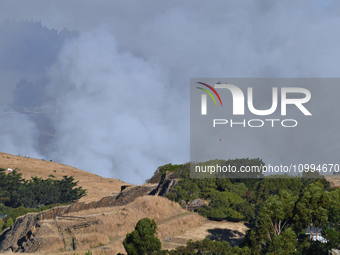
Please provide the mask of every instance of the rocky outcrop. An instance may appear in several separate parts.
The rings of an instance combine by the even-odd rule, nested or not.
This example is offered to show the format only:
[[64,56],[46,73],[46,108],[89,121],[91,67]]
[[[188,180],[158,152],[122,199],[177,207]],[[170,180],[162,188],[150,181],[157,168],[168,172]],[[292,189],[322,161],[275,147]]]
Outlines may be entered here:
[[120,206],[128,204],[132,202],[137,198],[141,196],[150,195],[155,188],[155,185],[150,185],[148,186],[131,186],[126,188],[120,193],[114,197],[114,199],[110,196],[108,196],[103,198],[95,204],[95,208],[101,207],[105,207]]
[[[188,202],[187,206],[190,207],[200,207],[204,206],[204,205],[201,199],[195,199],[193,200]],[[186,203],[183,199],[182,202],[183,207],[186,206]]]
[[27,234],[32,231],[37,223],[41,218],[41,213],[37,213],[39,214],[28,214],[24,216],[20,217],[18,217],[10,229],[6,230],[0,237],[0,251],[7,251],[10,247],[13,252],[18,251],[20,244],[21,240],[28,238]]
[[155,190],[151,192],[151,196],[152,195],[164,196],[169,193],[170,189],[178,183],[178,179],[175,179],[174,177],[174,173],[170,172],[165,172],[167,173],[163,176],[162,177],[160,182]]
[[190,211],[197,212],[199,208],[203,207],[204,205],[204,200],[198,199],[194,199],[196,200],[189,201],[187,204],[186,201],[182,200],[181,199],[182,207],[182,208]]
[[35,228],[39,226],[39,220],[51,219],[55,218],[57,214],[61,214],[69,207],[57,207],[44,212],[36,213],[30,213],[23,216],[17,218],[11,228],[3,232],[0,236],[0,252],[2,252],[10,250],[14,252],[19,251],[23,251],[24,247],[21,245],[31,238],[31,235],[35,232]]

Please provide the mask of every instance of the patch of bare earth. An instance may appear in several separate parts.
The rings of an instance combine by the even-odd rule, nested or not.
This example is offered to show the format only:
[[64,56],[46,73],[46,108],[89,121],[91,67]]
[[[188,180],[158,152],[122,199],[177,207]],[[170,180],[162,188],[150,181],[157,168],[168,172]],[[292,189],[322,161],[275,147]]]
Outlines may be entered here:
[[129,184],[117,179],[109,178],[105,178],[73,167],[43,159],[37,159],[20,156],[16,156],[9,154],[0,152],[0,167],[7,169],[9,168],[14,169],[18,168],[18,173],[21,173],[24,179],[29,179],[34,176],[40,177],[44,179],[50,178],[55,179],[62,179],[64,175],[70,176],[74,176],[75,181],[79,181],[78,185],[87,190],[87,196],[80,199],[80,202],[84,202],[89,203],[89,202],[98,201],[103,197],[111,194],[120,192],[121,186]]
[[207,220],[205,222],[182,233],[173,237],[171,241],[165,242],[162,243],[162,249],[174,249],[180,246],[186,245],[187,241],[190,239],[196,241],[208,238],[212,240],[221,241],[228,241],[232,246],[236,246],[243,242],[244,238],[246,232],[249,228],[244,225],[246,224],[239,222],[233,222],[223,221],[219,222]]
[[325,175],[325,179],[326,178],[329,183],[330,181],[331,187],[340,187],[340,175]]

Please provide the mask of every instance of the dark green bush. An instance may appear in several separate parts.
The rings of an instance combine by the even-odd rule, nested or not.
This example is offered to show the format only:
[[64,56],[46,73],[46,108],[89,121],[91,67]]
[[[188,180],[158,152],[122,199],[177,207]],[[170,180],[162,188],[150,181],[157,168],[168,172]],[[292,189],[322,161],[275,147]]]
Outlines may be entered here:
[[161,249],[161,243],[159,239],[155,235],[157,227],[155,221],[148,218],[142,218],[137,224],[134,231],[128,234],[123,242],[124,247],[128,255],[151,254]]
[[24,180],[21,173],[17,173],[16,169],[13,172],[6,174],[4,169],[0,167],[0,200],[7,206],[15,208],[22,206],[26,208],[37,208],[43,205],[48,205],[58,203],[63,203],[74,202],[86,195],[86,191],[80,187],[76,187],[78,182],[74,181],[74,177],[63,176],[62,180],[43,179],[37,177],[33,177],[29,180]]

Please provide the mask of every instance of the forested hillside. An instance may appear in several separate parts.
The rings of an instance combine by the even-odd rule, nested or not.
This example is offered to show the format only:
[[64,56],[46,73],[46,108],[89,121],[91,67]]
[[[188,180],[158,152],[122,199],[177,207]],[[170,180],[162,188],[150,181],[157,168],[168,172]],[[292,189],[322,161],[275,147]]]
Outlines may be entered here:
[[[167,170],[174,173],[174,178],[178,178],[178,184],[172,188],[166,196],[171,200],[185,204],[195,199],[202,199],[206,204],[197,210],[199,214],[213,220],[247,221],[251,228],[247,233],[244,244],[234,251],[226,247],[224,252],[222,248],[224,244],[217,242],[208,242],[191,243],[177,253],[171,252],[171,254],[189,254],[193,251],[218,251],[222,254],[328,254],[328,250],[338,247],[340,240],[340,189],[332,188],[327,180],[317,172],[312,172],[307,169],[299,177],[283,176],[267,176],[259,175],[254,178],[216,178],[198,179],[190,178],[190,163],[180,165],[167,164],[158,168],[148,182],[156,181],[164,176]],[[234,160],[219,160],[219,164],[234,165],[238,168],[243,165],[265,164],[259,159],[238,159]],[[312,240],[313,235],[326,237],[328,241],[324,243]],[[312,231],[309,236],[305,235],[307,227]]]

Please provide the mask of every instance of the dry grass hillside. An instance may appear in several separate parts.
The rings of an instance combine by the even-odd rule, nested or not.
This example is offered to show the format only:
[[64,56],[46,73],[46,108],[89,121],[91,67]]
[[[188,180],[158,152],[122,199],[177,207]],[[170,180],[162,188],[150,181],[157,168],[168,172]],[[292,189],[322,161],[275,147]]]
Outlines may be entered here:
[[[157,232],[157,236],[161,240],[163,249],[174,249],[179,246],[185,245],[189,239],[196,240],[200,240],[207,238],[214,240],[219,240],[228,241],[233,245],[237,245],[243,241],[247,228],[244,223],[238,222],[229,222],[225,221],[219,222],[210,221],[195,213],[187,211],[181,208],[179,204],[171,201],[166,198],[157,196],[144,196],[138,198],[128,205],[93,209],[65,214],[57,220],[40,220],[38,228],[34,230],[34,240],[41,244],[36,255],[49,254],[60,254],[67,255],[77,254],[81,255],[86,253],[86,251],[91,250],[93,255],[105,255],[121,253],[126,254],[122,243],[127,233],[132,232],[137,222],[142,218],[147,217],[156,221],[158,227]],[[64,244],[67,240],[75,238],[77,245],[77,250],[73,251],[65,251]],[[58,230],[58,226],[62,229],[71,229],[71,232],[63,231],[63,237]],[[86,226],[86,222],[92,222],[91,225]],[[72,220],[72,217],[79,217],[79,219]]]
[[8,168],[14,169],[19,168],[18,172],[22,174],[23,178],[29,179],[33,176],[37,176],[46,179],[53,175],[57,179],[62,179],[63,175],[74,176],[75,180],[79,180],[78,186],[80,186],[87,190],[87,196],[80,199],[80,202],[85,202],[87,203],[100,200],[103,197],[110,194],[120,192],[122,185],[126,185],[128,184],[117,179],[100,177],[100,176],[62,164],[40,159],[29,158],[29,157],[16,156],[9,154],[0,152],[0,167],[7,169]]
[[[157,184],[152,184],[140,186],[132,186],[126,189],[118,196],[106,196],[115,193],[119,193],[122,185],[129,185],[117,179],[106,178],[65,165],[49,161],[18,156],[4,153],[0,153],[0,167],[5,168],[17,169],[26,180],[33,176],[61,179],[63,175],[74,176],[75,180],[79,180],[78,185],[88,190],[88,195],[79,201],[91,204],[80,203],[70,206],[71,210],[65,210],[56,217],[41,217],[26,234],[18,239],[18,245],[22,247],[31,247],[35,255],[50,254],[56,254],[71,255],[76,254],[83,255],[90,249],[93,255],[105,255],[121,253],[126,253],[122,243],[127,233],[133,231],[136,224],[140,219],[147,217],[155,220],[158,226],[157,234],[162,243],[162,249],[174,249],[181,245],[185,245],[188,240],[201,240],[205,238],[228,241],[233,245],[237,245],[241,243],[248,228],[243,222],[229,222],[225,221],[219,222],[210,221],[195,213],[182,209],[180,205],[160,196],[147,196],[151,190],[156,189]],[[340,187],[340,176],[326,176],[332,187]],[[68,250],[76,244],[76,250],[70,251]],[[49,211],[58,210],[63,208],[54,208]],[[98,203],[91,203],[98,200]]]
[[[38,250],[35,254],[39,255],[46,254],[85,254],[86,250],[91,250],[94,254],[109,254],[126,253],[122,243],[127,233],[132,232],[137,222],[142,218],[148,217],[155,220],[158,226],[157,234],[161,241],[170,237],[175,237],[203,224],[208,221],[196,213],[189,212],[181,208],[179,204],[171,201],[166,198],[157,196],[144,196],[138,198],[129,205],[92,209],[75,213],[64,214],[62,218],[58,218],[58,220],[43,220],[39,221],[39,227],[34,230],[35,241],[41,243]],[[67,252],[64,251],[64,243],[62,235],[58,230],[58,226],[62,229],[71,229],[70,235],[76,240],[77,247],[77,251]],[[68,233],[64,230],[63,234],[66,241]],[[92,225],[88,225],[83,226],[84,222],[92,222]],[[81,218],[72,220],[72,216],[81,217]]]

